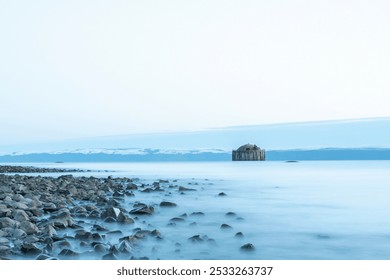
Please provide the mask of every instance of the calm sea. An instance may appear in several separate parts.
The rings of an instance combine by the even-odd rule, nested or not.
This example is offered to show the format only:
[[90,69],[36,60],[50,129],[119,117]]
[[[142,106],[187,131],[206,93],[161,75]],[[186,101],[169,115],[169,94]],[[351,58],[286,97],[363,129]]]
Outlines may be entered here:
[[[45,167],[76,168],[107,171],[73,175],[105,177],[109,176],[139,178],[140,182],[148,184],[158,179],[168,180],[173,184],[193,188],[198,191],[182,194],[177,192],[167,193],[137,193],[135,197],[126,198],[124,206],[132,210],[132,205],[136,200],[157,206],[162,201],[169,201],[177,203],[178,207],[171,209],[158,208],[155,215],[138,221],[135,225],[119,229],[130,232],[135,227],[146,229],[159,229],[164,240],[145,242],[136,253],[139,257],[146,256],[152,259],[365,259],[390,259],[390,161],[307,161],[294,163],[278,162],[240,162],[108,163],[46,163],[24,164]],[[252,243],[256,249],[250,253],[242,252],[238,249],[245,243]],[[169,226],[169,219],[180,216],[184,216],[184,222]],[[189,238],[197,234],[204,242],[191,242]],[[228,224],[232,228],[225,230],[219,229],[222,224]],[[234,237],[237,232],[242,232],[243,238]],[[194,212],[201,212],[205,215],[190,215]],[[222,191],[227,196],[218,196]],[[225,214],[229,212],[235,213],[230,215]]]

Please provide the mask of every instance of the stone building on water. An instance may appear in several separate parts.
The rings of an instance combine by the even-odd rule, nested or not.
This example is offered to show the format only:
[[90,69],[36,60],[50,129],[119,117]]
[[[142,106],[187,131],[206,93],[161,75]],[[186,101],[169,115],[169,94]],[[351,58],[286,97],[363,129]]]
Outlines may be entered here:
[[232,160],[235,161],[265,161],[265,150],[260,148],[256,145],[251,144],[247,144],[240,147],[236,150],[232,150]]

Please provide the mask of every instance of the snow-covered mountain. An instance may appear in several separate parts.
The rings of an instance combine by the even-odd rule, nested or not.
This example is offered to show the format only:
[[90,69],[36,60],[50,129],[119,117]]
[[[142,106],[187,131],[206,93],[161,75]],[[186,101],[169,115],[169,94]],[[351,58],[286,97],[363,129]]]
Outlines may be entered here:
[[[311,150],[322,150],[326,148],[337,148],[331,151],[335,152],[341,149],[355,151],[364,149],[369,152],[378,153],[378,148],[385,149],[390,148],[390,118],[367,119],[315,122],[246,126],[219,128],[199,131],[144,134],[134,134],[115,136],[108,136],[42,143],[30,143],[15,146],[11,145],[0,147],[0,155],[4,160],[18,157],[22,159],[29,155],[34,158],[40,155],[51,155],[50,160],[55,156],[64,158],[77,155],[78,160],[83,155],[91,159],[111,156],[114,161],[124,157],[136,159],[145,158],[155,159],[176,158],[185,160],[189,158],[201,158],[230,159],[231,150],[247,143],[254,143],[272,153],[276,155],[275,151],[294,151]],[[327,150],[329,154],[331,150]]]

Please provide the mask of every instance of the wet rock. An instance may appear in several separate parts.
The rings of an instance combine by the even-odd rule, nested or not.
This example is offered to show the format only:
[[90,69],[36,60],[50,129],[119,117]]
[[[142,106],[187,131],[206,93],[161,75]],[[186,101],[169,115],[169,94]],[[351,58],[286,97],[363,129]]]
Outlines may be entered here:
[[222,224],[220,227],[220,229],[225,230],[229,230],[233,228],[229,225],[227,224],[226,224]]
[[150,234],[152,236],[156,236],[154,237],[161,236],[161,232],[159,230],[155,229],[151,231]]
[[223,197],[223,196],[227,196],[227,194],[223,192],[222,192],[218,194],[218,196]]
[[170,222],[175,222],[173,223],[179,222],[183,222],[186,220],[183,218],[179,217],[175,217],[171,219],[170,218]]
[[191,216],[202,216],[206,215],[202,212],[194,212],[189,215]]
[[12,210],[8,208],[0,208],[0,218],[4,217],[8,217],[11,216]]
[[124,213],[122,212],[120,212],[117,219],[118,222],[124,224],[133,224],[134,222],[134,220]]
[[115,223],[118,221],[114,218],[112,217],[108,217],[104,219],[104,222],[109,223]]
[[59,256],[68,257],[74,257],[79,255],[79,253],[74,251],[70,249],[63,249],[59,254]]
[[53,259],[53,257],[49,255],[45,254],[41,254],[37,256],[36,259],[37,260],[44,260]]
[[27,213],[23,210],[16,210],[13,212],[13,216],[14,220],[21,222],[27,221],[31,220],[30,219]]
[[42,208],[45,212],[53,212],[57,210],[57,206],[53,203],[51,202],[47,202],[49,203],[43,203]]
[[187,239],[190,241],[194,243],[198,243],[203,242],[205,241],[199,236],[201,235],[195,235]]
[[28,234],[34,234],[39,232],[39,231],[38,227],[34,224],[28,221],[23,221],[25,222],[20,223],[20,229],[27,233]]
[[56,241],[53,243],[53,247],[58,248],[70,248],[72,247],[69,241],[65,240],[58,240],[60,241]]
[[127,190],[137,190],[138,188],[139,187],[135,184],[131,184],[127,186],[126,189]]
[[180,191],[178,192],[192,191],[196,191],[196,189],[188,188],[180,186],[178,190]]
[[102,258],[102,260],[118,260],[118,257],[113,253],[107,253],[109,254],[105,254]]
[[234,237],[237,238],[243,238],[244,236],[245,235],[241,232],[237,232]]
[[19,222],[12,219],[8,217],[3,217],[1,218],[0,219],[0,228],[5,228],[9,227],[12,228],[17,227],[21,224]]
[[14,229],[10,229],[9,231],[9,235],[13,237],[13,238],[17,238],[19,239],[23,238],[27,236],[27,233],[21,229],[15,228]]
[[130,253],[132,250],[132,248],[129,242],[125,240],[124,240],[120,242],[118,246],[118,251],[122,253]]
[[20,249],[24,254],[28,254],[37,255],[42,253],[44,251],[35,244],[33,243],[23,243]]
[[143,207],[136,208],[130,211],[129,213],[135,215],[152,215],[154,212],[154,208],[151,206],[141,206]]
[[95,244],[93,248],[95,252],[102,253],[106,253],[109,249],[110,247],[107,245],[100,243],[99,244]]
[[91,218],[98,218],[102,215],[101,214],[98,210],[93,210],[89,213],[88,217]]
[[94,226],[93,224],[93,229],[97,231],[108,231],[108,230],[100,225],[96,224]]
[[121,213],[120,209],[115,207],[110,207],[106,209],[104,209],[106,210],[102,212],[101,217],[103,219],[110,217],[117,219],[119,214]]
[[46,225],[43,230],[43,232],[46,236],[51,237],[55,236],[56,234],[57,236],[57,231],[55,229],[52,225]]
[[246,243],[248,244],[245,244],[242,246],[240,248],[241,251],[246,251],[248,252],[253,251],[255,250],[255,246],[251,243]]
[[9,240],[8,239],[4,237],[0,237],[0,246],[8,246],[9,244]]
[[93,240],[97,241],[101,241],[105,238],[103,236],[98,233],[92,233],[92,236],[91,236]]
[[176,207],[177,205],[176,203],[165,201],[164,201],[160,203],[160,207]]
[[92,239],[92,233],[88,231],[82,230],[77,230],[75,235],[75,239],[84,240]]
[[225,215],[229,217],[235,217],[236,215],[236,213],[232,212],[227,212]]
[[115,191],[114,190],[113,197],[123,197],[124,195],[124,193],[123,192]]
[[24,210],[30,209],[29,208],[26,204],[19,202],[14,201],[10,203],[10,206],[15,209],[19,209]]
[[23,242],[27,244],[31,244],[39,242],[40,240],[39,238],[33,235],[31,235],[27,236],[26,238],[24,238]]
[[4,259],[1,257],[9,254],[10,254],[11,250],[12,249],[8,246],[2,245],[0,245],[0,260]]

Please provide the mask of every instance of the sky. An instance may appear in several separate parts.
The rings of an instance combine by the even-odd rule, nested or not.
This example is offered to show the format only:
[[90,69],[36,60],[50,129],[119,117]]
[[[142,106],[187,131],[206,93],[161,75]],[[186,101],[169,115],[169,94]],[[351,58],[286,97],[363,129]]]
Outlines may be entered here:
[[257,0],[203,0],[191,1],[181,0],[151,1],[110,0],[56,1],[0,0],[0,145],[23,143],[33,141],[168,131],[188,131],[217,127],[378,117],[390,117],[390,1],[361,0],[347,1],[277,0],[273,1]]

